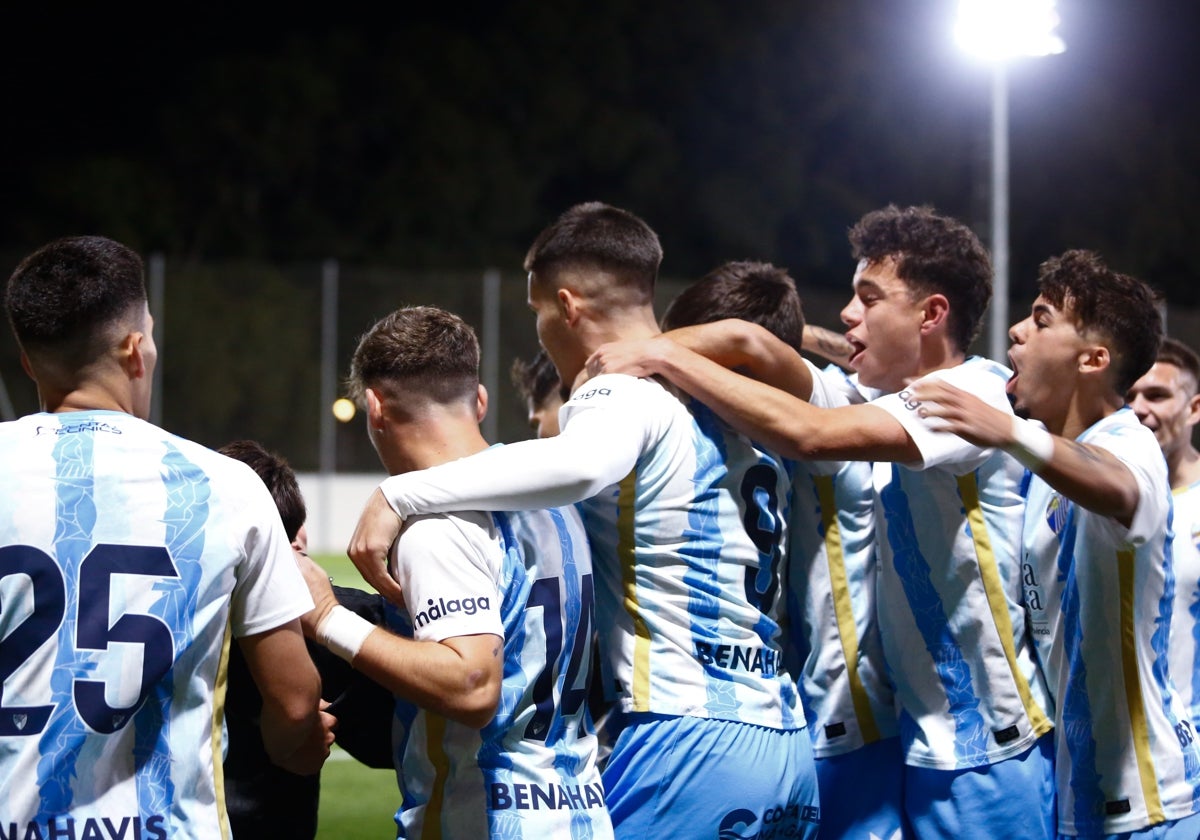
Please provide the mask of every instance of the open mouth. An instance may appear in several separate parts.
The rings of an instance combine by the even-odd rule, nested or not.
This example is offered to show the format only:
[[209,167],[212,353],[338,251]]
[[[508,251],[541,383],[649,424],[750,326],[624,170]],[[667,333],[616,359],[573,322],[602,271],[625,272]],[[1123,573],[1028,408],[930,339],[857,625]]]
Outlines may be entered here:
[[1015,395],[1016,386],[1020,376],[1017,364],[1010,354],[1009,359],[1009,365],[1013,372],[1007,381],[1005,389],[1007,394],[1011,396]]
[[845,338],[852,348],[851,353],[848,359],[848,363],[852,366],[860,359],[867,346],[859,340],[847,334]]

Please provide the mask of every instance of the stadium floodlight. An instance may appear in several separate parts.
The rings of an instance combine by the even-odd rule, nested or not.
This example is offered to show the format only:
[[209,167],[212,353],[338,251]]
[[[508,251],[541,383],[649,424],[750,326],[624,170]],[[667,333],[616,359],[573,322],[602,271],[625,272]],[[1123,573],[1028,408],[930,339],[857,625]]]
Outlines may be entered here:
[[1006,69],[1008,61],[1019,57],[1058,54],[1065,50],[1065,42],[1054,32],[1059,23],[1055,0],[959,0],[955,37],[963,50],[992,63],[991,141],[991,244],[994,272],[994,284],[989,326],[989,355],[999,362],[1007,359],[1007,346],[1009,290],[1008,267],[1008,207],[1009,203],[1007,86]]
[[1061,53],[1065,50],[1064,42],[1054,31],[1059,23],[1055,0],[960,0],[955,35],[961,47],[970,53],[990,61],[1001,61],[1023,56],[1042,56]]

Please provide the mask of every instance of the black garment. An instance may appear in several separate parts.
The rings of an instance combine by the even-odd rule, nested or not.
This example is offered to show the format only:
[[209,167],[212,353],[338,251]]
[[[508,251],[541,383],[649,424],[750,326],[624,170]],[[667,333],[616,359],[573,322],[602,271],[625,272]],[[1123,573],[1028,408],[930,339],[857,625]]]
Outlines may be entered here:
[[[319,798],[319,774],[300,776],[273,765],[266,753],[260,731],[262,699],[236,642],[230,652],[225,712],[229,746],[224,764],[226,804],[234,837],[276,837],[300,840],[310,840],[316,836]],[[394,702],[391,694],[322,646],[309,642],[308,647],[322,680],[322,697],[331,703],[328,711],[338,719],[335,735],[337,743],[359,761],[373,768],[392,769],[391,730]],[[340,603],[378,626],[384,626],[383,596],[337,585],[333,590]]]

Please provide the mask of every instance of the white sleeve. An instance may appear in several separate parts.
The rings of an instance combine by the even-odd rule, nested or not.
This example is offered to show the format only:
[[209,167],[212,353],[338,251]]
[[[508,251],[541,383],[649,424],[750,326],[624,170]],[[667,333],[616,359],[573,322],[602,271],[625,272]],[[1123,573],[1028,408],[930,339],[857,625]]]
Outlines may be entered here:
[[638,402],[639,381],[633,377],[609,374],[590,381],[573,395],[561,412],[563,426],[559,436],[493,447],[471,456],[423,470],[396,475],[385,480],[379,487],[391,506],[404,518],[418,514],[471,510],[515,511],[563,506],[587,499],[629,474],[651,439],[649,415]]
[[252,635],[274,629],[308,612],[314,605],[295,558],[277,509],[268,492],[256,475],[247,467],[257,486],[250,485],[250,495],[241,500],[240,512],[248,523],[244,544],[245,556],[238,568],[231,598],[231,626],[234,637]]
[[491,533],[490,515],[479,513],[421,516],[407,521],[394,549],[392,573],[403,590],[407,609],[411,617],[414,638],[423,641],[440,641],[452,637],[482,634],[504,636],[498,581],[502,559],[500,547]]
[[1172,499],[1165,461],[1156,438],[1151,433],[1142,434],[1142,427],[1134,427],[1129,435],[1122,427],[1117,427],[1095,440],[1094,444],[1107,450],[1130,470],[1138,485],[1138,501],[1128,530],[1112,517],[1105,518],[1118,540],[1140,545],[1161,532]]
[[[921,403],[912,399],[910,389],[906,388],[897,393],[886,395],[874,400],[870,404],[880,407],[897,419],[915,443],[922,457],[922,462],[904,465],[916,469],[928,469],[934,467],[946,467],[962,472],[974,470],[994,452],[989,448],[981,448],[956,435],[941,430],[939,419],[922,417],[919,412]],[[993,407],[1011,414],[1012,410],[1005,391],[1005,379],[995,371],[1005,370],[999,366],[966,364],[928,374],[924,379],[939,379],[974,395]]]

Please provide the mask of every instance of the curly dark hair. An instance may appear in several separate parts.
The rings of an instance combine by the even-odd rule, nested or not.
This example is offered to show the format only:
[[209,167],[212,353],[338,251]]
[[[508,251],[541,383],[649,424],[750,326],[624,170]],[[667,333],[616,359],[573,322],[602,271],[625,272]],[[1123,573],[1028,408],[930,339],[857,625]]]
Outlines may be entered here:
[[987,249],[970,228],[958,220],[938,214],[930,206],[888,207],[867,213],[848,231],[854,259],[877,263],[889,258],[895,259],[897,275],[918,295],[943,294],[949,302],[949,323],[952,337],[961,351],[965,352],[979,332],[983,316],[992,295],[992,267]]
[[1080,331],[1090,330],[1098,332],[1109,340],[1115,375],[1114,388],[1122,395],[1155,363],[1162,340],[1162,323],[1158,308],[1158,296],[1147,284],[1131,276],[1112,271],[1096,252],[1085,250],[1070,250],[1041,264],[1038,281],[1040,294],[1058,309],[1070,315]]

